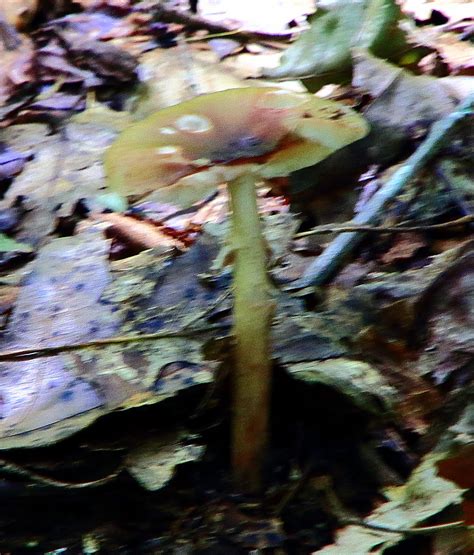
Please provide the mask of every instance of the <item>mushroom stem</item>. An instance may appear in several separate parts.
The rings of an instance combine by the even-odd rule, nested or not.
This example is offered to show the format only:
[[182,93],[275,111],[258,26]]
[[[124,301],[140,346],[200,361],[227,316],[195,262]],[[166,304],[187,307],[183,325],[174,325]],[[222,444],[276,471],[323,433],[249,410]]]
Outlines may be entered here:
[[265,245],[258,211],[254,175],[245,175],[235,179],[228,185],[232,211],[232,229],[231,234],[232,248],[235,253],[234,270],[234,297],[233,332],[235,344],[234,353],[232,437],[232,459],[233,475],[236,486],[247,492],[256,492],[261,488],[263,462],[268,441],[270,402],[271,365],[270,342],[270,328],[274,305],[270,293],[270,283],[267,275]]

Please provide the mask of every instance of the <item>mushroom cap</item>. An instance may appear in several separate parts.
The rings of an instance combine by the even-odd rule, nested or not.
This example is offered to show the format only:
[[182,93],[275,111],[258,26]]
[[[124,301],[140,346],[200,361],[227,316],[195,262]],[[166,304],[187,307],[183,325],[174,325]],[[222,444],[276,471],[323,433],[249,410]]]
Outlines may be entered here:
[[201,199],[220,185],[248,173],[253,174],[257,180],[285,176],[292,172],[319,162],[337,150],[365,136],[369,127],[363,118],[346,106],[305,93],[296,93],[272,87],[234,89],[203,95],[160,111],[126,129],[106,152],[105,165],[109,186],[124,195],[143,195],[157,190],[160,201],[187,206]]

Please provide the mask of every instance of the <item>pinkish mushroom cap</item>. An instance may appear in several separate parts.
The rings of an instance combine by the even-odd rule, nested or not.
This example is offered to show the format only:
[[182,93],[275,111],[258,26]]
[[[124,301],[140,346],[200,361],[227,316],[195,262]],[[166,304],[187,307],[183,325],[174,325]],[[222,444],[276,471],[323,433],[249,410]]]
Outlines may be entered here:
[[257,180],[286,176],[293,171],[315,164],[339,149],[365,136],[369,128],[362,117],[343,105],[304,93],[295,93],[276,88],[242,88],[207,94],[162,110],[125,130],[106,153],[105,164],[109,186],[121,194],[142,196],[156,190],[160,201],[189,206],[213,191],[218,185],[228,182],[244,174],[253,174]]

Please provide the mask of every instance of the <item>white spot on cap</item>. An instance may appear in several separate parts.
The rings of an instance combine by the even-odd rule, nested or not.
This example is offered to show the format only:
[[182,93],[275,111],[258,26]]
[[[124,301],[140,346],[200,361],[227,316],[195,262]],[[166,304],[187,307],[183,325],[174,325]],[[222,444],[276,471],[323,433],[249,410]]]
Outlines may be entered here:
[[181,153],[181,149],[179,147],[173,146],[169,145],[171,146],[163,146],[155,149],[155,154],[159,156],[167,157],[176,155]]
[[175,123],[175,127],[181,131],[192,133],[204,133],[210,131],[214,127],[211,121],[207,117],[195,114],[188,114],[190,115],[185,115],[178,118]]
[[163,127],[159,129],[159,132],[164,135],[172,135],[177,133],[177,131],[171,127]]

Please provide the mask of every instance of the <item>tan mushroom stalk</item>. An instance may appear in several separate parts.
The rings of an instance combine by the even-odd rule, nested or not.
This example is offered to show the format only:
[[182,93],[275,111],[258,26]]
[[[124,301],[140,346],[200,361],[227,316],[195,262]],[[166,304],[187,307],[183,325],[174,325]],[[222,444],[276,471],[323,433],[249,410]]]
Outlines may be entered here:
[[268,436],[271,371],[270,332],[273,304],[266,268],[264,243],[257,205],[256,185],[269,178],[286,176],[291,172],[316,163],[340,148],[364,136],[368,128],[362,118],[344,106],[306,94],[288,92],[275,88],[243,88],[204,95],[158,112],[124,131],[106,154],[105,164],[110,187],[128,195],[142,195],[155,191],[154,198],[187,207],[212,192],[219,184],[227,183],[230,199],[232,225],[231,240],[234,253],[234,283],[233,337],[235,341],[233,386],[232,461],[235,484],[246,491],[257,491],[261,486],[261,474]]

